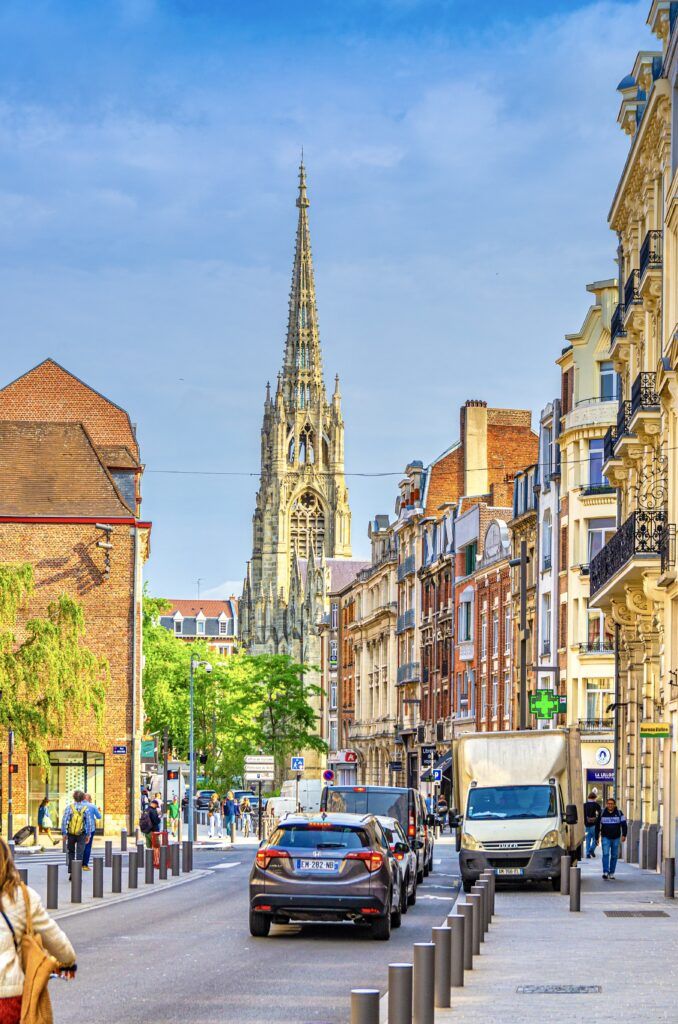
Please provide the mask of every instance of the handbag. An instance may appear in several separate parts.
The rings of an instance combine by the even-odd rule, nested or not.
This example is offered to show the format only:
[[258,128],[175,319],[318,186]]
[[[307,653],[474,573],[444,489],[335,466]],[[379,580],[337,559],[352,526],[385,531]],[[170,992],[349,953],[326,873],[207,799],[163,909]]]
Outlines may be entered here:
[[62,966],[44,947],[41,936],[34,931],[29,895],[25,885],[20,883],[26,911],[26,926],[20,949],[17,944],[15,931],[5,912],[0,907],[0,912],[11,930],[16,950],[22,964],[24,975],[20,1024],[53,1024],[53,1016],[48,987],[50,976]]
[[51,817],[49,814],[45,814],[43,818],[42,824],[43,828],[52,830],[53,826]]

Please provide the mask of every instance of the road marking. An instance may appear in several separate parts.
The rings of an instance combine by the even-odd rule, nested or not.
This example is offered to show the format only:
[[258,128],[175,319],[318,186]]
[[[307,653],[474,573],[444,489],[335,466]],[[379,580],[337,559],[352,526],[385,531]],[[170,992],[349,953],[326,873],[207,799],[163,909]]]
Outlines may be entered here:
[[441,900],[446,902],[450,902],[450,896],[426,895],[417,893],[417,900]]
[[433,861],[433,865],[439,865],[442,863],[442,859],[434,859]]
[[207,870],[213,870],[228,869],[239,865],[243,862],[237,861],[239,862],[226,862],[210,866]]
[[95,902],[72,909],[58,910],[51,915],[57,920],[94,910],[101,910],[116,906],[122,903],[152,895],[152,894],[165,892],[178,886],[209,876],[209,871],[203,869],[195,870],[185,876],[177,877],[157,887],[151,886],[137,892],[129,892],[120,896],[112,894],[115,898],[109,902]]

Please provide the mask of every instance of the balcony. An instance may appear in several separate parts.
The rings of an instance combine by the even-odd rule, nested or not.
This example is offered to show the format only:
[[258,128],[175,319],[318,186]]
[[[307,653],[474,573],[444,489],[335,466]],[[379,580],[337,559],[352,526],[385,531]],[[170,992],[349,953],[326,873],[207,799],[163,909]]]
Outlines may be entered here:
[[634,269],[629,274],[624,286],[624,322],[626,323],[629,317],[633,311],[633,307],[642,303],[642,298],[640,292],[640,274],[638,269]]
[[616,427],[613,426],[608,428],[604,436],[603,453],[603,463],[604,467],[608,463],[614,460],[615,456],[615,447],[617,436]]
[[614,643],[610,640],[597,640],[595,641],[590,641],[579,644],[579,651],[580,655],[603,655],[614,654]]
[[403,664],[398,667],[397,672],[397,685],[403,685],[407,683],[420,681],[420,662],[416,661]]
[[658,393],[656,389],[656,372],[641,372],[637,376],[632,386],[629,422],[629,429],[643,441],[648,441],[660,432],[660,402]]
[[396,626],[396,633],[399,634],[404,632],[409,629],[414,629],[415,625],[415,609],[408,609],[402,614],[398,616]]
[[[610,428],[615,431],[613,443],[613,460],[623,460],[624,450],[635,438],[631,428],[632,414],[632,404],[631,400],[620,400],[618,406],[616,428]],[[603,468],[605,472],[605,440],[604,443],[604,464]]]
[[676,524],[666,524],[661,536],[660,545],[660,571],[663,576],[675,567],[676,557]]
[[408,576],[414,574],[415,570],[415,559],[414,555],[410,555],[399,564],[397,568],[397,581],[400,582]]
[[647,273],[655,270],[661,270],[662,265],[663,247],[663,238],[661,230],[651,230],[646,233],[645,238],[641,246],[639,265],[639,271],[641,282],[643,281]]
[[611,344],[614,345],[616,337],[625,337],[626,333],[624,326],[624,322],[625,312],[623,303],[619,303],[616,307],[611,318]]
[[611,718],[595,718],[593,719],[585,719],[579,720],[578,724],[579,728],[582,733],[595,733],[612,731],[614,726],[614,720]]
[[[667,527],[665,510],[647,511],[638,509],[630,516],[611,539],[593,559],[590,564],[590,588],[592,607],[601,607],[600,600],[605,592],[607,597],[617,588],[623,591],[623,586],[633,582],[640,584],[647,571],[654,569],[659,573],[661,566],[662,549],[667,549],[667,542],[664,535]],[[667,561],[671,556],[671,551],[666,552]],[[592,604],[595,596],[596,604]]]

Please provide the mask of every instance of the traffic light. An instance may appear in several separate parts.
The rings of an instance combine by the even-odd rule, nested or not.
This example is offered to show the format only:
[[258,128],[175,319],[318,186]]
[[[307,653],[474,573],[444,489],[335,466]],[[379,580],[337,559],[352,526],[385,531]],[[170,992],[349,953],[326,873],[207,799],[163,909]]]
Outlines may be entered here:
[[208,755],[204,753],[203,753],[199,755],[199,760],[201,765],[205,765],[206,764],[208,759]]
[[177,780],[179,776],[179,770],[167,770],[167,777],[168,781]]

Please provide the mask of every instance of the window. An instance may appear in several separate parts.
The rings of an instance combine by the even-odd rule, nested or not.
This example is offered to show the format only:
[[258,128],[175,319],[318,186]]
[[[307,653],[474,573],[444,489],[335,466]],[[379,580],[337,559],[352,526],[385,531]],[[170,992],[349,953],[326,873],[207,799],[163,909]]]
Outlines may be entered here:
[[511,647],[511,607],[508,602],[509,598],[507,593],[506,598],[504,630],[505,630],[504,645],[504,650],[506,654],[510,653]]
[[546,571],[551,569],[552,561],[552,521],[550,511],[547,510],[544,516],[542,530],[542,570]]
[[492,717],[496,718],[498,714],[499,688],[498,675],[495,671],[492,675],[492,694],[491,698],[492,702]]
[[504,675],[504,715],[505,719],[510,719],[511,713],[512,695],[511,680],[511,673],[509,669],[506,669]]
[[607,709],[614,700],[614,683],[612,678],[604,679],[586,680],[586,718],[589,723],[601,725],[612,717],[607,713]]
[[227,620],[219,620],[219,635],[222,636],[227,635],[228,628],[228,624]]
[[329,747],[331,751],[337,751],[337,743],[338,735],[337,722],[333,719],[329,724]]
[[487,680],[484,675],[481,680],[481,719],[485,719],[487,714]]
[[175,635],[180,635],[182,632],[182,619],[174,619],[174,631]]
[[542,654],[548,655],[551,651],[551,594],[547,593],[542,596],[542,621],[541,625],[542,645]]
[[487,654],[487,613],[484,608],[481,615],[481,658],[486,658]]
[[608,486],[608,482],[602,471],[603,463],[603,447],[604,443],[603,439],[593,439],[589,441],[589,488]]
[[498,608],[494,608],[492,616],[492,652],[495,657],[498,655],[499,645],[499,613]]
[[335,631],[338,627],[338,603],[332,603],[331,608],[331,628]]
[[613,638],[610,631],[606,627],[606,620],[604,615],[600,610],[587,608],[587,646],[590,651],[594,652],[613,651]]
[[549,426],[544,426],[542,430],[542,439],[541,466],[542,474],[541,478],[544,484],[544,489],[548,490],[550,485],[550,476],[552,472],[552,428]]
[[470,543],[464,550],[465,562],[465,575],[470,575],[476,570],[477,542]]
[[337,707],[337,699],[338,689],[336,680],[330,683],[330,708],[333,709]]
[[318,558],[324,549],[324,539],[325,523],[324,510],[321,502],[313,492],[306,491],[295,500],[290,511],[290,536],[292,557],[307,559],[311,549]]
[[466,600],[460,602],[459,611],[459,642],[469,642],[472,638],[472,616],[473,604],[471,600]]
[[336,668],[338,660],[338,644],[337,640],[330,640],[329,645],[329,664],[330,668]]
[[588,524],[588,546],[587,559],[589,563],[609,541],[615,532],[615,520],[611,518],[590,520]]
[[617,399],[617,376],[614,370],[612,361],[604,361],[600,363],[599,375],[600,389],[600,399],[606,401]]
[[197,635],[205,635],[205,621],[202,619],[196,619],[196,627]]

